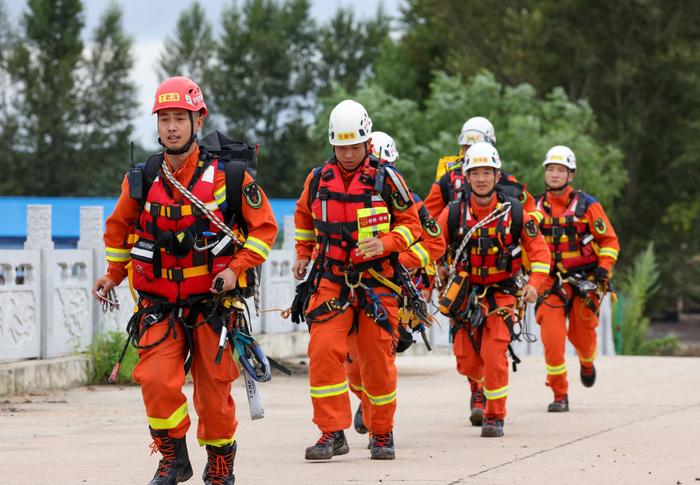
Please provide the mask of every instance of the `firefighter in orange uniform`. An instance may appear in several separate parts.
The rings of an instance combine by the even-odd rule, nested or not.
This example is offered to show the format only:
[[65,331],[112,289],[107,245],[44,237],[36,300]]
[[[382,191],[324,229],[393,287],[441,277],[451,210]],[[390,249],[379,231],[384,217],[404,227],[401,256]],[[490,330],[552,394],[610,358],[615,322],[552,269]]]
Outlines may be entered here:
[[[435,219],[430,216],[423,202],[415,192],[411,191],[412,198],[416,205],[423,228],[423,235],[410,248],[399,255],[399,262],[406,268],[415,272],[416,287],[421,290],[427,302],[430,298],[431,286],[434,273],[433,262],[441,258],[445,250],[445,243],[442,237],[442,231]],[[352,333],[349,340],[350,351],[345,364],[350,390],[361,400],[354,417],[354,428],[359,433],[364,434],[368,431],[362,420],[362,403],[363,389],[359,363],[357,356],[357,333]],[[395,142],[392,137],[382,131],[375,131],[371,133],[373,155],[393,164],[400,158]],[[407,349],[413,342],[410,325],[400,325],[397,352],[401,352]]]
[[421,235],[422,230],[417,211],[405,182],[393,166],[371,155],[371,120],[361,104],[346,99],[332,110],[329,122],[329,140],[334,149],[334,157],[308,175],[296,208],[296,260],[292,270],[297,279],[302,279],[315,250],[316,257],[306,281],[299,286],[292,310],[294,322],[305,316],[310,328],[310,391],[313,408],[313,420],[322,433],[316,444],[306,449],[306,460],[326,459],[349,452],[344,432],[351,425],[352,415],[344,364],[349,351],[348,334],[357,332],[358,359],[362,381],[364,420],[373,437],[370,450],[372,459],[394,459],[393,421],[396,407],[395,337],[398,321],[397,275],[393,265],[399,253],[410,247]]
[[[514,335],[515,305],[519,295],[524,302],[534,303],[549,271],[550,256],[546,243],[538,230],[536,221],[525,211],[517,199],[510,198],[494,189],[500,174],[501,162],[497,151],[490,143],[473,144],[466,153],[463,170],[472,193],[450,203],[438,220],[448,245],[448,259],[451,271],[440,305],[442,312],[453,318],[452,333],[458,372],[482,384],[486,402],[481,431],[481,437],[499,437],[503,435],[509,372],[506,352]],[[521,253],[525,249],[530,256],[532,269],[527,284],[520,285]]]
[[548,412],[565,412],[569,410],[567,371],[565,360],[565,347],[567,335],[567,317],[569,322],[568,337],[577,352],[580,365],[580,380],[587,388],[594,385],[596,377],[594,361],[596,355],[598,312],[601,297],[607,290],[608,281],[620,249],[618,238],[601,204],[589,194],[571,187],[577,168],[575,154],[566,146],[555,146],[548,151],[544,162],[547,193],[537,198],[537,208],[544,216],[541,226],[541,231],[548,243],[553,256],[550,276],[545,285],[545,297],[539,302],[536,317],[541,327],[541,336],[544,347],[547,373],[547,385],[553,390],[554,400],[548,407]]
[[[220,338],[212,326],[204,322],[216,294],[250,286],[249,271],[266,259],[277,235],[277,226],[267,198],[248,173],[239,172],[242,183],[237,194],[227,193],[228,170],[222,162],[201,151],[194,134],[202,128],[207,111],[202,92],[197,84],[185,77],[173,77],[163,82],[156,91],[153,113],[157,115],[157,129],[164,152],[131,170],[122,183],[122,191],[113,213],[108,219],[104,238],[108,263],[107,273],[95,282],[93,292],[99,296],[107,293],[127,276],[126,266],[131,260],[133,267],[133,284],[139,295],[138,309],[131,323],[140,358],[134,370],[134,379],[141,387],[154,449],[163,454],[151,485],[177,484],[193,476],[185,440],[190,421],[186,397],[182,391],[186,374],[185,363],[189,351],[194,389],[194,403],[199,419],[197,435],[201,447],[205,445],[209,459],[203,475],[205,484],[234,484],[233,466],[236,449],[235,432],[237,424],[231,386],[240,373],[229,351],[218,365],[215,360]],[[223,224],[228,222],[243,246],[237,248],[229,235],[205,216],[205,212]],[[182,192],[186,189],[203,204],[201,208]],[[224,283],[220,289],[214,283],[218,278]],[[233,210],[238,200],[240,217]],[[135,242],[128,237],[135,232]]]
[[[458,200],[465,192],[469,195],[470,187],[466,182],[462,170],[464,156],[469,147],[476,143],[485,142],[495,146],[496,142],[496,135],[492,123],[484,117],[479,116],[468,119],[463,125],[458,140],[460,151],[458,155],[440,158],[436,175],[436,180],[425,200],[425,205],[432,216],[437,218],[451,200]],[[506,195],[519,200],[530,215],[539,221],[541,217],[535,208],[534,199],[522,184],[511,174],[502,172],[496,186],[498,191]],[[482,386],[477,382],[469,380],[471,394],[470,403],[471,414],[470,421],[474,426],[482,426],[484,401]],[[445,277],[444,268],[440,267],[440,276]]]

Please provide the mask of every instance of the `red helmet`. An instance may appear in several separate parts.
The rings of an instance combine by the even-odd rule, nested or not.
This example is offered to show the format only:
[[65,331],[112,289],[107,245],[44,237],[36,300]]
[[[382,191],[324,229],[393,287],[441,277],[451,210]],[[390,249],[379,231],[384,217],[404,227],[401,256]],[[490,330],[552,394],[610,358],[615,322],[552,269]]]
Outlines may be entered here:
[[152,114],[160,110],[170,108],[179,108],[191,111],[200,112],[201,117],[205,117],[208,113],[201,89],[195,82],[186,77],[178,76],[167,79],[159,85],[156,91]]

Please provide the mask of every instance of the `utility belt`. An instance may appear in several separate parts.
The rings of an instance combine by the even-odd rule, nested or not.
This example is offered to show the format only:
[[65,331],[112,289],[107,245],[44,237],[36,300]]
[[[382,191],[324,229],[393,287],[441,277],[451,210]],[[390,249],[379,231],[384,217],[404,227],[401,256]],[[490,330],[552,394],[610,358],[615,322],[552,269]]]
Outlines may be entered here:
[[[292,321],[296,323],[306,320],[308,325],[325,322],[345,312],[357,297],[357,301],[367,316],[371,318],[386,331],[393,336],[393,328],[388,319],[388,313],[381,303],[380,296],[392,296],[399,300],[400,312],[410,321],[414,321],[410,328],[414,331],[420,331],[426,344],[430,348],[424,328],[432,323],[432,319],[427,310],[427,304],[411,280],[410,275],[398,262],[398,255],[393,252],[391,256],[368,262],[348,266],[332,260],[316,261],[307,279],[297,286],[297,291],[292,307]],[[322,278],[340,285],[340,294],[324,302],[313,309],[307,310],[309,299],[316,290]],[[386,260],[390,262],[394,270],[394,278],[388,278],[381,273],[383,264]],[[387,288],[389,293],[376,293],[376,288]],[[354,325],[358,325],[356,315]],[[415,323],[416,318],[420,323]]]
[[[563,267],[559,266],[559,270],[555,271],[554,275],[554,282],[550,288],[544,291],[537,301],[536,308],[543,304],[556,308],[564,308],[567,315],[571,309],[574,296],[582,299],[587,307],[596,314],[598,312],[599,302],[595,302],[591,295],[594,291],[600,298],[604,292],[602,292],[597,284],[591,280],[592,272],[592,268],[585,267],[572,271],[566,271]],[[551,295],[556,295],[561,301],[562,305],[553,305],[544,301]],[[563,283],[569,283],[572,291],[570,296],[566,290]]]
[[[488,315],[495,312],[504,320],[509,332],[511,342],[520,340],[521,335],[525,335],[529,341],[532,337],[523,327],[524,307],[518,311],[518,321],[516,322],[509,308],[497,306],[496,293],[502,293],[517,296],[520,290],[514,278],[510,278],[501,282],[485,286],[480,285],[470,286],[469,281],[469,272],[461,271],[449,281],[439,304],[439,309],[442,313],[451,318],[450,341],[453,342],[457,332],[461,329],[465,330],[475,351],[480,352],[483,331]],[[508,348],[513,364],[513,371],[517,371],[517,366],[521,361],[517,356],[509,342]],[[486,306],[481,302],[486,299]]]

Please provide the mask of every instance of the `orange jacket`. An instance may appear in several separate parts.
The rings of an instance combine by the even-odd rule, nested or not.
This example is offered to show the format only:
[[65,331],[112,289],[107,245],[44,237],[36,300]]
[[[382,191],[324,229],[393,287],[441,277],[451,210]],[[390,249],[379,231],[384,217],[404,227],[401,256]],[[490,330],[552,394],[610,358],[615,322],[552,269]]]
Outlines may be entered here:
[[[130,197],[128,179],[124,177],[121,193],[113,212],[107,220],[104,239],[108,264],[107,276],[118,285],[127,275],[126,265],[131,259],[129,253],[133,244],[134,227],[140,215],[138,201]],[[238,275],[250,268],[258,265],[265,261],[276,238],[278,227],[268,200],[261,188],[260,191],[262,203],[259,208],[252,208],[243,198],[242,213],[248,227],[248,237],[244,245],[234,256],[228,266]],[[187,186],[196,168],[199,157],[199,149],[195,145],[195,150],[172,174],[183,185]],[[225,175],[221,171],[215,180],[216,191],[226,186]],[[243,181],[243,187],[255,181],[247,172]],[[182,201],[182,194],[174,187],[175,200]],[[167,154],[165,154],[166,162],[170,165]]]
[[[392,210],[391,231],[378,236],[384,245],[384,254],[387,255],[392,252],[400,252],[404,251],[420,238],[422,233],[422,227],[415,204],[411,204],[405,211]],[[312,259],[316,245],[316,241],[312,214],[310,204],[309,186],[313,177],[313,169],[306,178],[301,196],[297,200],[294,218],[295,224],[295,248],[297,260],[302,259]],[[390,177],[387,177],[385,183],[395,192],[396,187]],[[410,192],[403,178],[397,173],[398,178],[403,185],[404,190],[408,193]],[[408,233],[404,230],[397,230],[398,226],[408,229]]]
[[[549,274],[551,255],[549,248],[538,228],[538,221],[531,216],[523,207],[523,222],[520,237],[520,244],[527,253],[530,259],[531,269],[528,282],[541,294],[542,288]],[[473,194],[472,193],[470,203],[476,219],[481,220],[495,209],[497,202],[497,197],[493,194],[488,206],[481,206],[477,204]],[[449,209],[442,211],[438,219],[438,223],[443,229],[443,238],[448,245],[454,242],[450,240],[449,230],[447,230]]]
[[[611,271],[618,258],[620,247],[619,241],[614,229],[601,204],[596,200],[592,198],[584,214],[582,221],[587,223],[590,231],[599,248],[598,257],[598,266]],[[565,212],[569,204],[571,194],[574,189],[569,185],[563,194],[558,196],[550,192],[547,193],[547,199],[551,207],[552,217],[559,217]]]
[[[405,251],[399,255],[399,262],[408,269],[427,267],[431,262],[439,260],[444,254],[446,248],[445,241],[442,236],[442,230],[433,217],[427,221],[423,221],[423,232],[421,238]],[[421,209],[425,204],[418,196],[414,194],[414,199],[417,211],[420,213]]]

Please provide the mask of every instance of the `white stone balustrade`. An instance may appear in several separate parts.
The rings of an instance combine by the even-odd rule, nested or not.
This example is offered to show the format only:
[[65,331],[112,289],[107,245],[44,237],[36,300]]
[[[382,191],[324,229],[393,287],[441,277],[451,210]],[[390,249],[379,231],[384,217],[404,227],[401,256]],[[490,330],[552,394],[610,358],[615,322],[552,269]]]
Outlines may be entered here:
[[[77,249],[55,249],[51,237],[51,205],[29,205],[27,209],[27,239],[23,250],[0,250],[0,361],[39,358],[43,359],[68,355],[85,350],[97,333],[113,330],[123,331],[133,311],[133,299],[126,281],[116,289],[122,307],[118,312],[103,314],[91,295],[91,287],[96,277],[104,273],[103,216],[101,207],[82,207],[80,214],[80,238]],[[249,302],[253,318],[252,325],[255,333],[281,337],[288,333],[290,342],[299,342],[298,337],[308,330],[305,325],[295,325],[289,320],[282,319],[278,310],[289,307],[294,296],[296,283],[291,274],[291,267],[294,261],[294,226],[292,217],[286,217],[282,233],[282,249],[273,250],[262,268],[261,300],[263,309],[269,310],[256,317],[253,310],[253,301]],[[606,299],[601,310],[601,324],[599,328],[599,354],[614,354],[613,334],[609,299]],[[430,340],[437,351],[449,352],[449,325],[445,317],[439,316],[440,325],[433,326],[429,331]],[[533,343],[522,342],[513,344],[516,352],[522,354],[543,354],[540,341]],[[539,327],[535,322],[532,307],[528,311],[529,331],[539,337]],[[271,355],[283,355],[284,339],[275,341],[275,350]],[[418,337],[418,342],[410,352],[420,354],[426,350]]]

